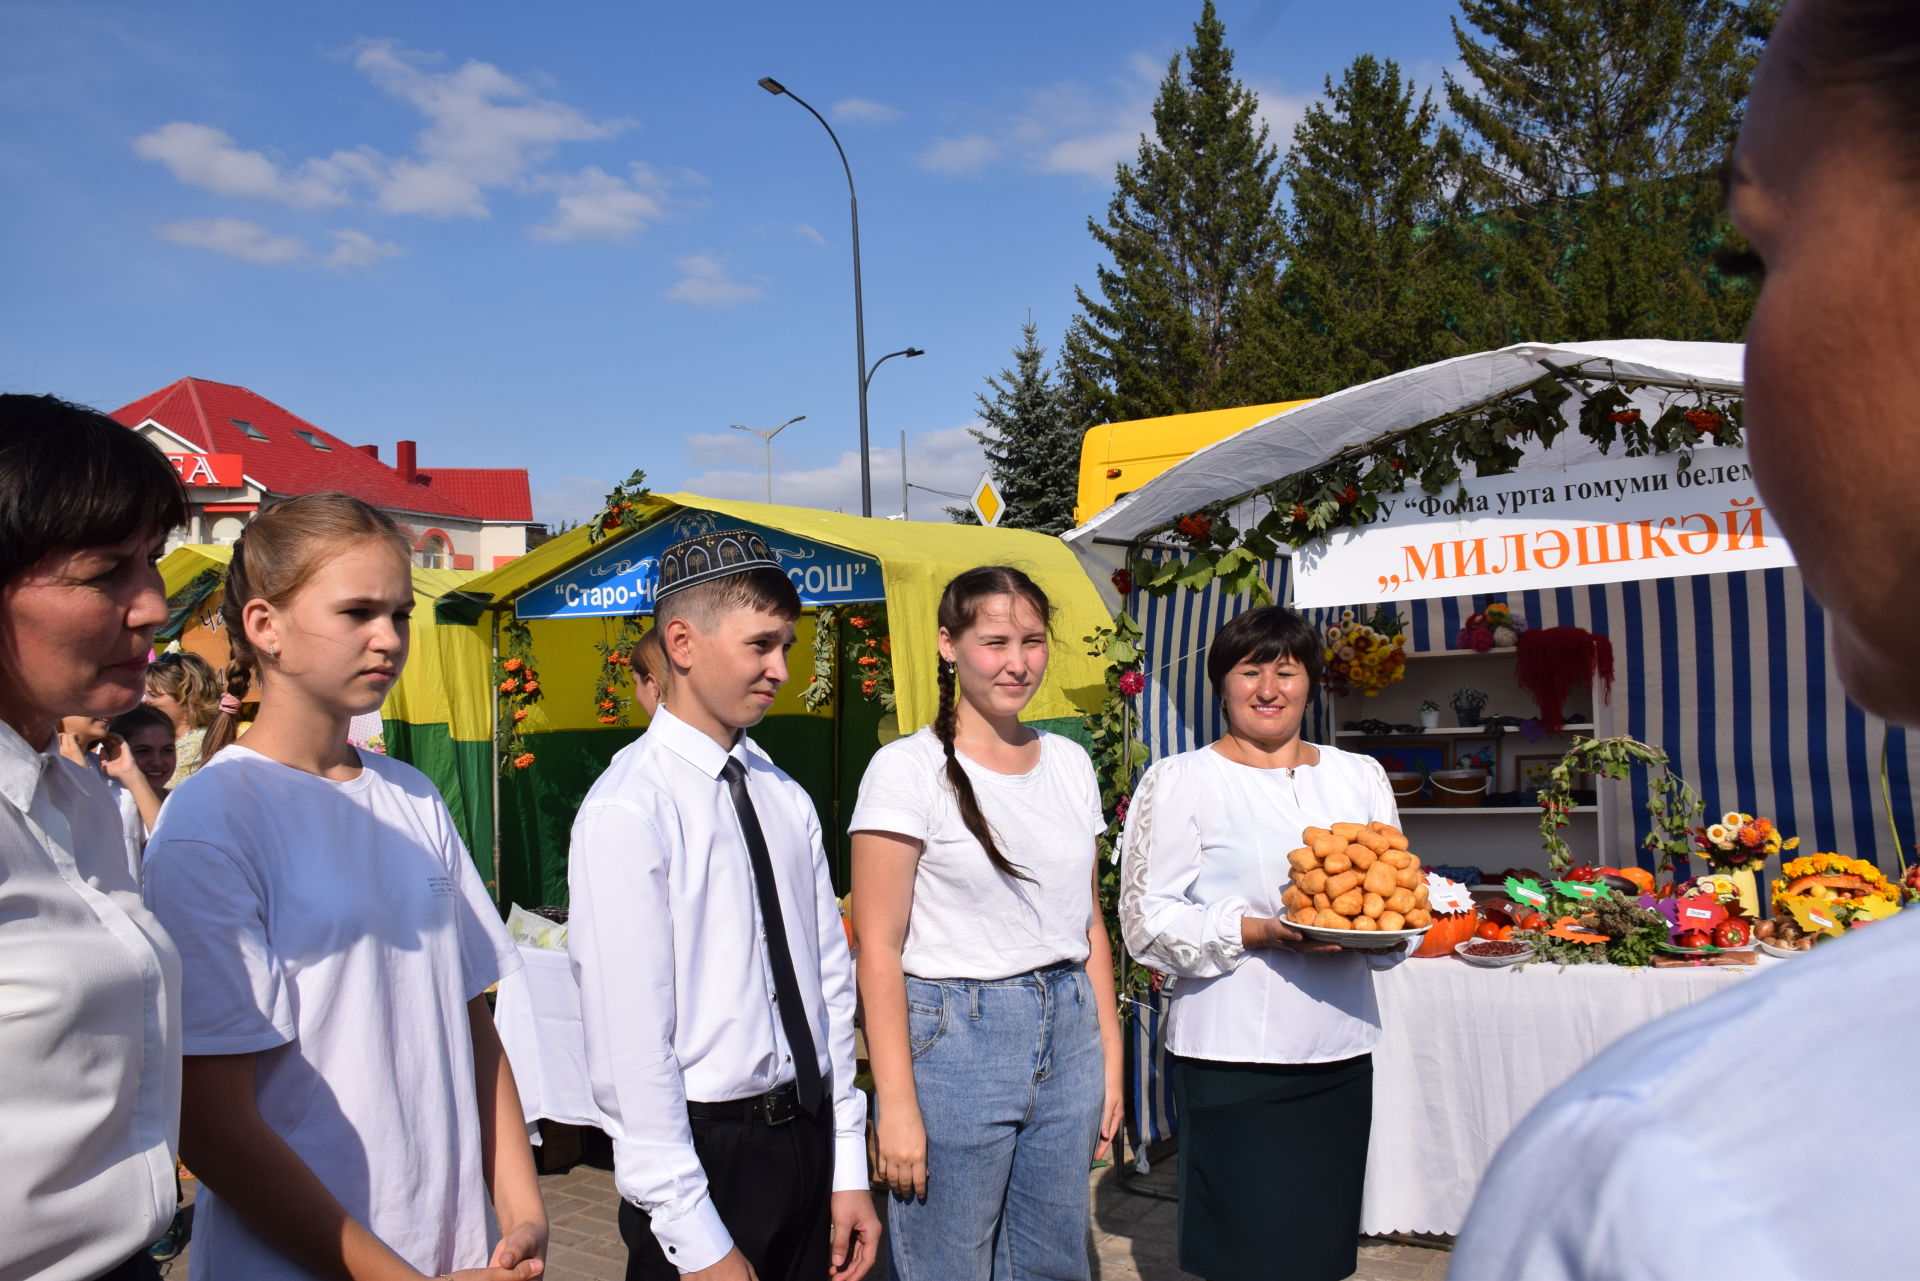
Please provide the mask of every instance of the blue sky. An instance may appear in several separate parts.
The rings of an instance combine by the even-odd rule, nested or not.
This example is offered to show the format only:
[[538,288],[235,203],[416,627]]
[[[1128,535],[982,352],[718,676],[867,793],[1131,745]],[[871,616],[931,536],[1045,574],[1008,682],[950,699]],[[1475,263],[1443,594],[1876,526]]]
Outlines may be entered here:
[[[762,444],[729,424],[769,427],[804,413],[775,443],[776,500],[858,510],[857,431],[846,188],[826,132],[798,106],[755,87],[771,74],[833,120],[860,184],[868,359],[913,344],[929,354],[882,368],[871,393],[876,515],[899,510],[899,432],[907,431],[910,479],[940,489],[967,489],[982,465],[967,432],[984,376],[1003,367],[1029,313],[1052,348],[1098,260],[1085,220],[1105,211],[1114,163],[1132,156],[1167,59],[1190,39],[1196,3],[888,5],[839,3],[663,4],[0,2],[0,390],[50,392],[110,409],[185,375],[243,384],[355,443],[418,439],[423,465],[527,466],[542,519],[580,518],[636,466],[658,487],[758,499],[764,488]],[[1281,142],[1326,77],[1364,51],[1391,58],[1429,85],[1454,55],[1445,0],[1224,0],[1229,39]],[[914,515],[937,519],[940,499],[916,492]]]

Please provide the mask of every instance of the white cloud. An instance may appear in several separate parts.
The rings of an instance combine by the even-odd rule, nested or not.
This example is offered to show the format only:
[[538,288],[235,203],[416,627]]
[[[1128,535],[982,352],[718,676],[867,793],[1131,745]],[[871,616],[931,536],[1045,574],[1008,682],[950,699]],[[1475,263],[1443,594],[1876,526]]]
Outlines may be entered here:
[[[166,164],[178,181],[221,195],[316,208],[345,204],[363,192],[386,212],[439,217],[489,217],[489,193],[501,189],[523,190],[541,185],[533,176],[560,144],[608,140],[629,127],[625,119],[594,120],[573,106],[538,96],[526,83],[488,63],[471,60],[450,71],[432,70],[433,56],[402,49],[392,40],[363,41],[354,54],[353,65],[383,91],[418,110],[427,119],[411,154],[392,158],[365,144],[292,165],[278,162],[262,151],[243,149],[224,129],[176,120],[134,140],[136,154]],[[551,226],[605,236],[634,219],[637,202],[629,195],[622,206],[591,203],[571,221],[563,209]]]
[[795,233],[817,245],[825,245],[825,239],[821,232],[809,224],[803,222],[795,225]]
[[419,109],[430,122],[417,138],[417,157],[394,161],[378,189],[378,202],[386,211],[441,216],[487,217],[486,190],[518,182],[533,165],[545,160],[558,143],[610,139],[627,126],[625,120],[594,121],[572,106],[537,97],[526,84],[487,62],[469,61],[449,73],[426,70],[427,56],[403,50],[390,39],[363,43],[353,64],[382,89]]
[[333,161],[310,160],[295,170],[285,170],[261,151],[241,149],[226,131],[210,126],[176,120],[134,140],[133,147],[139,156],[165,164],[178,182],[223,196],[261,200],[314,209],[344,203],[348,197],[343,185],[344,167]]
[[377,240],[369,234],[354,229],[337,229],[330,233],[336,243],[321,265],[333,270],[365,269],[384,259],[402,256],[405,251],[398,245]]
[[563,475],[532,489],[531,498],[535,520],[552,528],[563,522],[582,522],[599,510],[615,482],[609,479]]
[[897,108],[875,101],[859,98],[848,98],[833,104],[830,111],[835,119],[845,123],[868,124],[881,124],[890,123],[901,118],[903,113]]
[[534,239],[549,241],[599,240],[628,241],[649,222],[661,218],[664,185],[645,164],[634,162],[629,179],[612,176],[592,165],[569,177],[542,179],[540,184],[559,191],[552,220],[528,229]]
[[668,297],[702,307],[721,308],[740,304],[759,297],[762,290],[756,285],[734,279],[728,266],[711,252],[676,258],[675,265],[683,272],[683,278],[667,291]]
[[921,153],[917,161],[921,167],[935,172],[961,174],[976,172],[992,162],[1000,152],[1000,145],[990,138],[978,134],[938,140]]
[[299,237],[274,235],[259,224],[242,219],[220,218],[186,220],[163,227],[157,232],[162,238],[175,243],[219,252],[264,265],[287,265],[307,258],[308,250]]
[[689,434],[684,439],[687,465],[694,467],[710,469],[741,466],[764,459],[764,446],[759,439],[745,432],[730,430]]
[[[986,465],[978,443],[970,435],[967,428],[981,426],[977,420],[969,424],[911,435],[908,447],[908,479],[914,484],[960,494],[969,491]],[[772,491],[776,503],[859,513],[859,453],[848,449],[830,463],[810,468],[782,469],[777,447]],[[760,501],[765,499],[766,481],[764,466],[740,465],[708,470],[688,477],[681,486],[686,491],[713,497]],[[897,446],[870,450],[870,468],[875,516],[889,516],[900,512],[900,460]],[[964,503],[916,488],[909,493],[909,512],[915,520],[945,523],[944,506]],[[790,431],[804,431],[809,424],[802,424]],[[743,433],[735,433],[751,444],[755,443]],[[794,449],[806,442],[795,440]],[[789,439],[784,434],[775,445]],[[889,442],[898,438],[887,432]]]
[[[1166,69],[1166,62],[1138,52],[1127,59],[1126,69],[1099,88],[1071,80],[1030,91],[1019,106],[970,134],[937,140],[918,157],[922,168],[956,175],[975,173],[995,163],[1014,163],[1034,173],[1075,175],[1110,182],[1118,164],[1134,162],[1143,135],[1152,135],[1152,106]],[[1275,87],[1246,82],[1258,99],[1257,116],[1269,127],[1271,144],[1283,155],[1311,97],[1289,94]]]

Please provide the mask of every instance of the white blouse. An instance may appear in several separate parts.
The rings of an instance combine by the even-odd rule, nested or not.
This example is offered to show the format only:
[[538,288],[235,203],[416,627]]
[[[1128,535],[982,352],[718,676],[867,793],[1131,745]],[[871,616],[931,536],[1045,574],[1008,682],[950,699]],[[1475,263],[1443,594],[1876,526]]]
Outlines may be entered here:
[[1133,797],[1124,833],[1120,920],[1127,947],[1144,964],[1168,976],[1162,990],[1170,996],[1165,1046],[1176,1055],[1233,1062],[1286,1063],[1333,1062],[1372,1051],[1381,1030],[1370,971],[1399,963],[1406,953],[1308,956],[1270,947],[1247,951],[1240,942],[1242,917],[1282,917],[1280,894],[1289,877],[1288,857],[1307,827],[1378,820],[1398,825],[1397,809],[1380,763],[1369,757],[1320,745],[1315,766],[1267,769],[1238,764],[1210,747],[1166,758],[1150,767]]

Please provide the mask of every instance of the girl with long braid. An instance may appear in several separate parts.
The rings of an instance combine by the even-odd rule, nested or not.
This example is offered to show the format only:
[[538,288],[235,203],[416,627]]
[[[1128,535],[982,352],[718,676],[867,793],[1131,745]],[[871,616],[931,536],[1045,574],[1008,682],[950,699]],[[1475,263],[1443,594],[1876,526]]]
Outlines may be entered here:
[[940,711],[932,726],[880,749],[863,778],[851,824],[858,979],[877,1097],[877,1174],[893,1191],[889,1237],[894,1275],[902,1281],[1087,1278],[1088,1168],[1110,1147],[1122,1109],[1121,1047],[1108,936],[1097,898],[1094,841],[1104,826],[1092,762],[1077,744],[1019,722],[1047,667],[1050,605],[1042,590],[1019,569],[990,565],[965,572],[948,584],[938,606]]
[[[201,1279],[407,1281],[450,1275],[463,1281],[525,1281],[543,1271],[547,1224],[515,1086],[483,993],[519,960],[439,793],[417,769],[349,744],[350,720],[381,705],[407,661],[413,594],[406,541],[388,516],[344,494],[294,497],[255,518],[233,548],[223,609],[232,652],[222,710],[208,731],[206,764],[171,795],[150,841],[144,887],[148,905],[178,942],[183,961],[181,1154],[202,1181],[190,1275]],[[259,716],[235,742],[240,698],[258,678]]]

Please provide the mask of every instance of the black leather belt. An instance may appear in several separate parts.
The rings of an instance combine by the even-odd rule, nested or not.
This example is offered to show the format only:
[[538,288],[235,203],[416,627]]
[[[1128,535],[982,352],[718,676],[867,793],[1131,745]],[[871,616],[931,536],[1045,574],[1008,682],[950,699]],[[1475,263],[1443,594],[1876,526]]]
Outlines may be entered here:
[[743,1099],[718,1102],[687,1101],[689,1118],[703,1120],[762,1120],[769,1126],[781,1126],[789,1123],[801,1114],[795,1086],[790,1083],[761,1095]]

